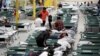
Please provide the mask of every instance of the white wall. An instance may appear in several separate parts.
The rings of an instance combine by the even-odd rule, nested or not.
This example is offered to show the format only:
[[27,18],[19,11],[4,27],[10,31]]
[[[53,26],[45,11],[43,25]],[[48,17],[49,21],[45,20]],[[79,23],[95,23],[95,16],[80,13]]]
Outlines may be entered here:
[[[86,2],[84,1],[88,2],[93,1],[95,3],[99,2],[97,1],[99,0],[65,0],[63,1],[72,2]],[[63,0],[59,0],[61,1]]]

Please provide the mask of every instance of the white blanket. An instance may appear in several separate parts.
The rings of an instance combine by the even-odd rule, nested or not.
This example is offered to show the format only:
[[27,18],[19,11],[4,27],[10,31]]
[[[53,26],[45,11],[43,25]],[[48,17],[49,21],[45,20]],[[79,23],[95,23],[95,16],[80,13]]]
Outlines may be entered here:
[[55,51],[53,56],[63,56],[63,52],[61,51]]
[[38,56],[48,56],[48,52],[45,51]]

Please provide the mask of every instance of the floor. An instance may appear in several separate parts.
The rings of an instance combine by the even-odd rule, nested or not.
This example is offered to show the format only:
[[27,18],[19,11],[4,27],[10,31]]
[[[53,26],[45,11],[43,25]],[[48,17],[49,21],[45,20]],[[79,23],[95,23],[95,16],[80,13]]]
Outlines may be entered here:
[[83,14],[79,11],[79,18],[78,27],[77,31],[78,31],[75,37],[76,41],[75,39],[75,47],[74,45],[75,51],[77,49],[77,45],[81,37],[81,33],[84,32],[85,28],[85,19]]

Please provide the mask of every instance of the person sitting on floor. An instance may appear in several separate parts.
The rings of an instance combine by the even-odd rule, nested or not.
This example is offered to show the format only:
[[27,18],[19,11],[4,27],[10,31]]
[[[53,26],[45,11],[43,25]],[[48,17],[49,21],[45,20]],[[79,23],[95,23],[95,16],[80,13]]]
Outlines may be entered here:
[[54,29],[59,30],[57,31],[62,31],[60,30],[64,29],[64,24],[62,20],[61,21],[61,17],[57,17],[57,19],[54,24]]

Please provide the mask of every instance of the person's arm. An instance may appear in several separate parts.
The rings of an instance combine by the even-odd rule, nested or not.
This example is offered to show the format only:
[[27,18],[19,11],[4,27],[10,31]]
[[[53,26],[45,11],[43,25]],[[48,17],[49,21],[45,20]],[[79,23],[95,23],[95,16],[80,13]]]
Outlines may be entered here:
[[47,16],[49,16],[48,10],[47,12]]

